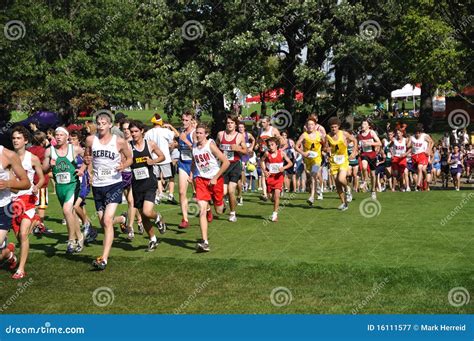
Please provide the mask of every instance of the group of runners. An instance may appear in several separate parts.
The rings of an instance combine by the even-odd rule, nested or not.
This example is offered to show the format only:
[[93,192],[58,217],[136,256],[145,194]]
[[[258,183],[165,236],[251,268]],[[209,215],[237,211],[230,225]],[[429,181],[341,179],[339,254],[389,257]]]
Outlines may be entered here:
[[[0,258],[13,273],[12,278],[19,279],[26,277],[25,267],[29,248],[28,237],[33,230],[36,234],[48,233],[44,220],[48,197],[48,177],[53,176],[57,198],[62,208],[68,234],[66,252],[72,254],[81,252],[85,244],[96,240],[97,233],[85,208],[86,199],[91,191],[95,206],[94,210],[104,234],[102,254],[91,262],[95,269],[104,270],[107,266],[114,238],[114,225],[118,224],[130,240],[136,235],[133,226],[136,219],[139,234],[147,233],[149,239],[147,251],[154,251],[159,243],[156,233],[164,234],[167,228],[164,217],[155,210],[156,204],[164,199],[175,204],[174,189],[176,175],[178,180],[179,202],[183,218],[177,227],[184,229],[189,227],[189,188],[192,186],[193,198],[197,203],[202,238],[196,244],[197,251],[209,252],[208,225],[214,218],[212,205],[216,214],[221,215],[228,209],[230,224],[238,221],[238,205],[243,205],[242,193],[248,188],[249,174],[260,174],[261,200],[273,200],[272,222],[278,222],[279,201],[285,190],[298,191],[302,179],[295,179],[301,166],[306,176],[309,190],[308,205],[314,205],[315,200],[322,200],[328,188],[334,187],[340,199],[339,211],[347,210],[354,191],[370,191],[372,199],[376,200],[378,192],[388,189],[394,191],[429,190],[429,183],[440,177],[444,181],[447,167],[458,191],[460,186],[460,177],[466,167],[468,177],[474,165],[474,151],[472,146],[454,146],[448,150],[435,145],[431,137],[418,126],[413,136],[408,136],[401,126],[389,132],[381,139],[368,121],[363,121],[358,132],[341,129],[341,121],[335,116],[327,121],[328,132],[319,124],[317,115],[309,116],[298,139],[294,141],[271,125],[270,117],[262,117],[256,137],[250,133],[236,115],[228,115],[225,120],[225,129],[212,139],[207,125],[198,122],[190,111],[181,115],[182,126],[178,129],[164,122],[159,113],[150,118],[154,128],[148,129],[142,122],[101,110],[95,117],[95,132],[87,134],[57,126],[49,141],[45,133],[37,131],[32,135],[22,126],[15,127],[12,132],[13,151],[0,146]],[[15,244],[6,239],[11,227],[20,245],[20,258],[15,253]],[[117,215],[117,209],[125,197],[128,207],[126,212]]]

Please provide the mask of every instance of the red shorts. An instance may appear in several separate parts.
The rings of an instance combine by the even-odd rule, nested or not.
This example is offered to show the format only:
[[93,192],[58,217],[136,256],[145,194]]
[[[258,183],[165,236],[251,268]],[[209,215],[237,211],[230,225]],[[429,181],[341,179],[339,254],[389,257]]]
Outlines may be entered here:
[[399,175],[403,174],[407,166],[407,161],[406,157],[402,157],[404,158],[394,156],[392,159],[392,170],[398,172]]
[[278,173],[276,174],[271,174],[267,179],[266,177],[267,192],[270,193],[274,191],[274,190],[278,190],[282,191],[284,180],[284,174],[282,173]]
[[199,200],[208,201],[213,200],[215,206],[223,206],[224,204],[223,200],[224,196],[224,179],[222,176],[218,179],[216,184],[210,187],[210,179],[203,178],[198,176],[195,180],[196,192],[196,199]]
[[412,162],[414,166],[414,167],[418,167],[418,165],[428,165],[428,158],[426,154],[424,153],[421,153],[417,154],[413,154],[412,157]]
[[29,220],[32,222],[37,220],[40,221],[40,217],[36,213],[35,207],[36,201],[36,196],[32,194],[30,195],[24,195],[17,197],[13,199],[11,207],[12,213],[12,227],[15,234],[18,234],[22,220],[25,219]]

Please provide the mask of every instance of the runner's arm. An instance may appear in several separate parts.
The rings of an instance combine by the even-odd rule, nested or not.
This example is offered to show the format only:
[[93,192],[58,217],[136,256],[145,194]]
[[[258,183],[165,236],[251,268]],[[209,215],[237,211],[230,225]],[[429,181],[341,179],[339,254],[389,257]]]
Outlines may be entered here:
[[253,136],[252,134],[248,133],[248,138],[250,143],[250,147],[248,149],[248,155],[250,155],[250,152],[254,150],[256,142],[256,140]]
[[47,148],[45,152],[45,155],[43,160],[42,167],[43,173],[47,173],[50,171],[51,167],[50,161],[51,155],[51,149],[49,148]]
[[33,193],[34,191],[35,195],[40,187],[41,189],[44,184],[45,179],[41,163],[38,157],[34,155],[32,155],[32,165],[38,177],[38,182],[35,186],[33,183]]
[[163,153],[156,143],[152,141],[148,141],[150,148],[151,152],[155,154],[158,157],[155,159],[147,159],[147,163],[148,165],[152,165],[157,164],[165,160],[165,157]]
[[307,156],[308,153],[303,151],[302,148],[302,142],[304,138],[304,134],[301,134],[296,143],[295,146],[296,151],[304,157],[308,157]]
[[92,145],[94,137],[93,135],[87,137],[85,143],[85,147],[83,151],[84,160],[83,163],[80,168],[76,170],[77,176],[82,177],[90,164],[92,163]]
[[282,155],[284,159],[287,163],[287,165],[282,167],[281,171],[283,172],[284,171],[292,167],[293,167],[293,163],[286,154],[287,153],[282,152]]
[[[131,149],[128,147],[128,143],[122,138],[117,138],[117,144],[119,148],[119,153],[121,153],[122,157],[122,161],[121,164],[117,170],[123,171],[123,169],[125,169],[131,166],[133,162]],[[123,159],[124,157],[125,159],[124,161]]]
[[344,131],[344,135],[347,141],[353,142],[353,149],[351,155],[347,156],[350,158],[348,159],[354,159],[357,154],[358,156],[358,145],[357,140],[353,135],[348,133],[349,132]]
[[238,133],[236,143],[237,141],[236,145],[233,146],[233,150],[241,154],[247,154],[247,148],[245,142],[245,140],[242,134]]
[[230,164],[230,163],[227,159],[214,142],[211,142],[209,146],[211,151],[215,157],[217,157],[221,162],[221,166],[218,172],[211,181],[212,184],[212,182],[215,184],[218,178],[226,171]]
[[12,178],[8,180],[0,180],[0,190],[6,189],[15,190],[25,190],[30,188],[31,184],[29,180],[26,172],[23,168],[19,156],[15,152],[5,149],[4,148],[3,152],[8,162],[4,169],[10,167],[14,174],[16,178]]

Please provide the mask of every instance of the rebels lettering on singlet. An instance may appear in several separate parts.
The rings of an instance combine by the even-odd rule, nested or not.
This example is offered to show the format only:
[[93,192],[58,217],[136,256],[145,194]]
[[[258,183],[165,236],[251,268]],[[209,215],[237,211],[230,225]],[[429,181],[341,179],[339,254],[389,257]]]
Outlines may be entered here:
[[114,160],[117,156],[114,152],[106,150],[96,150],[92,152],[94,158],[95,157],[103,157],[108,158],[112,160]]

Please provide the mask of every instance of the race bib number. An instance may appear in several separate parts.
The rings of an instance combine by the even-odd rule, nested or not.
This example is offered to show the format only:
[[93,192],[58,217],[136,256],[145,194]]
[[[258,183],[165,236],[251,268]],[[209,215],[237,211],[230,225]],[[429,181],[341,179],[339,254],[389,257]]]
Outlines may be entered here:
[[207,166],[203,166],[199,167],[200,171],[200,173],[204,174],[204,175],[209,173],[210,171],[211,170],[209,165],[205,165]]
[[135,180],[143,180],[149,178],[149,171],[148,167],[139,167],[141,168],[137,168],[133,169],[134,176]]
[[343,164],[345,161],[345,156],[343,155],[334,155],[333,159],[334,163],[335,163],[339,165]]
[[280,169],[282,166],[282,164],[280,163],[271,163],[273,164],[269,164],[268,169],[269,167],[269,172],[272,174],[280,173]]
[[185,149],[180,151],[181,160],[185,161],[189,161],[192,160],[192,151],[189,149]]
[[71,182],[70,172],[64,172],[62,173],[57,173],[56,178],[57,183],[60,184],[67,184]]
[[391,157],[392,159],[392,153],[391,152],[387,152],[386,157],[390,159]]
[[98,171],[98,175],[99,179],[106,179],[111,177],[115,175],[117,171],[111,168],[99,168]]
[[373,141],[368,140],[367,141],[362,143],[362,148],[363,152],[372,152],[373,150],[372,146],[367,143],[371,143]]
[[234,151],[224,151],[226,157],[229,161],[233,161],[234,159]]
[[309,151],[308,154],[308,158],[316,158],[318,155],[319,154],[315,151]]

